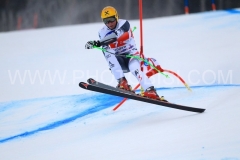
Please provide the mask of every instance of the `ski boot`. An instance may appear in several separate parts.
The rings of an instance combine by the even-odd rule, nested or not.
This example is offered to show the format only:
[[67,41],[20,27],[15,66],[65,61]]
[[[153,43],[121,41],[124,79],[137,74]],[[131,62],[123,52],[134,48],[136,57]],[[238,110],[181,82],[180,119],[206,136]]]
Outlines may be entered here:
[[168,102],[167,99],[166,101],[162,95],[160,98],[156,91],[154,87],[153,86],[149,87],[148,89],[146,89],[145,93],[144,91],[142,95],[145,97],[158,100],[166,102]]
[[132,91],[132,88],[129,84],[128,86],[128,83],[125,77],[121,77],[123,78],[118,79],[118,84],[116,88],[117,88],[129,91],[133,92],[135,91]]

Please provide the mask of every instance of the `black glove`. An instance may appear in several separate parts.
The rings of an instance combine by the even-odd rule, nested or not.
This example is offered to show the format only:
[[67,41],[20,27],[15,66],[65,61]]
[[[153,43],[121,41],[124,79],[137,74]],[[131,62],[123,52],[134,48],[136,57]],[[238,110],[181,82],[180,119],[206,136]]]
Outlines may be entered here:
[[88,41],[85,45],[85,49],[93,49],[95,45],[97,47],[98,47],[102,46],[101,45],[100,41],[96,40],[98,41],[93,40],[95,41]]

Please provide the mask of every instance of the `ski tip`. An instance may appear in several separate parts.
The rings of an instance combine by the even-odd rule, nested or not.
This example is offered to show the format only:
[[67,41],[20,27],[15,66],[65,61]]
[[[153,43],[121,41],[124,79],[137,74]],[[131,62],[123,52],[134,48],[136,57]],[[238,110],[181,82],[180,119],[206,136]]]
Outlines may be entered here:
[[84,82],[80,82],[79,85],[79,87],[83,88],[87,88],[89,84],[88,84]]
[[90,78],[86,81],[90,84],[95,84],[97,82],[92,78]]
[[198,113],[202,113],[206,110],[205,109],[201,108],[194,108],[197,109],[194,111]]

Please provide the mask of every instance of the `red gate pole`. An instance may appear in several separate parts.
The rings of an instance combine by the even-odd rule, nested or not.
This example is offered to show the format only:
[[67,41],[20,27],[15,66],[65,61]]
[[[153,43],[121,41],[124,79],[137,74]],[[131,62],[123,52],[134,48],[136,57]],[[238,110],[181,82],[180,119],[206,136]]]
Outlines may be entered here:
[[142,11],[142,0],[139,0],[139,13],[140,27],[140,54],[141,58],[144,58],[143,51],[143,32],[142,27],[143,29],[142,24],[142,18],[143,20]]
[[[118,105],[113,108],[113,111],[116,111],[127,99],[128,98],[124,98]],[[140,85],[139,83],[133,90],[135,91]]]
[[[143,20],[142,11],[142,0],[139,0],[139,13],[140,27],[140,57],[143,58],[144,58],[143,51],[143,38],[142,27],[143,29],[142,24],[142,18]],[[127,99],[128,98],[124,98],[116,107],[114,107],[113,111],[116,111]],[[139,84],[133,89],[135,90],[141,85]]]

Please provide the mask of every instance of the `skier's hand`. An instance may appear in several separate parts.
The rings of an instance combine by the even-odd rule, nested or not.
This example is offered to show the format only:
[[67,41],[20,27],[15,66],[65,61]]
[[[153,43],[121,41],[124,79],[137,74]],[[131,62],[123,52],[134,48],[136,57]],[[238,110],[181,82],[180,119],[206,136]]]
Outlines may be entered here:
[[85,49],[93,49],[95,45],[97,47],[98,47],[102,46],[101,45],[100,41],[94,41],[96,40],[92,41],[88,41],[85,45]]

